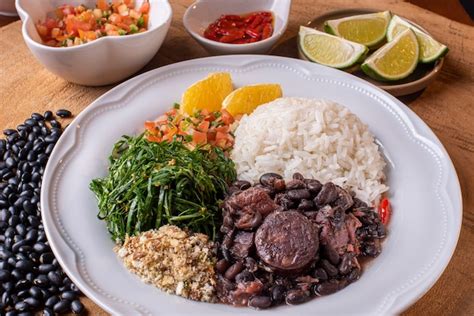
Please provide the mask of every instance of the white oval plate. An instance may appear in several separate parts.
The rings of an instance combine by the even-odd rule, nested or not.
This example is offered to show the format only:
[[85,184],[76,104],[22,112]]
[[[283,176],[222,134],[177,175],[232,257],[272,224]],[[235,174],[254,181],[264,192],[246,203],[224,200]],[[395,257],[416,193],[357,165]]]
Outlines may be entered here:
[[[85,294],[110,313],[126,315],[148,314],[153,315],[297,315],[323,314],[340,315],[354,314],[375,315],[399,313],[420,298],[437,280],[449,262],[458,240],[462,218],[461,192],[456,172],[448,155],[440,142],[426,124],[407,107],[393,97],[372,85],[349,74],[312,63],[287,58],[243,55],[198,59],[159,68],[127,81],[105,94],[78,115],[62,136],[51,157],[44,175],[42,194],[42,214],[47,235],[53,250],[65,271]],[[200,303],[165,294],[156,288],[145,284],[125,269],[112,250],[113,244],[104,224],[95,217],[98,211],[95,198],[88,188],[91,179],[106,176],[109,156],[113,144],[124,134],[136,134],[142,131],[144,121],[154,119],[177,101],[189,85],[215,71],[229,71],[237,87],[248,84],[270,82],[282,84],[284,95],[331,99],[348,107],[364,121],[380,142],[389,161],[388,182],[391,188],[390,195],[394,210],[383,252],[365,270],[360,280],[337,293],[296,306],[281,306],[270,310],[260,311],[217,304]]]

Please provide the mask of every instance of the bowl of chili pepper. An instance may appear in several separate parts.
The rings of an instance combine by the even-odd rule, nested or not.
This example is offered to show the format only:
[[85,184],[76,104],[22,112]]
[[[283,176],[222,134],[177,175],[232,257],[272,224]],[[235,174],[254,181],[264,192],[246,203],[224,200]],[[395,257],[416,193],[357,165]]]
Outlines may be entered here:
[[183,18],[184,25],[189,34],[210,53],[215,55],[232,54],[263,54],[269,51],[286,30],[291,3],[291,0],[236,0],[232,1],[224,0],[198,0],[188,7]]
[[23,22],[22,29],[23,38],[31,52],[45,68],[67,81],[86,86],[100,86],[118,82],[134,74],[146,65],[156,54],[165,38],[171,22],[172,12],[168,0],[76,0],[72,1],[56,0],[16,0],[16,7]]

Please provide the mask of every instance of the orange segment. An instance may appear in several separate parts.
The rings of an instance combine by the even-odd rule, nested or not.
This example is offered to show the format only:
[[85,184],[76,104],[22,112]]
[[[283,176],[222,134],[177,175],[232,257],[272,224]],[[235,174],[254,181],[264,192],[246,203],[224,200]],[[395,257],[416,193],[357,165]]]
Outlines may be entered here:
[[254,85],[248,85],[235,90],[226,97],[221,106],[234,116],[239,115],[252,113],[258,106],[272,101],[278,98],[282,97],[282,90],[279,84],[258,84]]
[[213,73],[204,79],[197,82],[190,86],[183,94],[181,104],[181,110],[185,113],[192,115],[198,110],[207,110],[212,112],[220,110],[222,103],[226,96],[232,92],[232,82],[230,74],[225,72]]

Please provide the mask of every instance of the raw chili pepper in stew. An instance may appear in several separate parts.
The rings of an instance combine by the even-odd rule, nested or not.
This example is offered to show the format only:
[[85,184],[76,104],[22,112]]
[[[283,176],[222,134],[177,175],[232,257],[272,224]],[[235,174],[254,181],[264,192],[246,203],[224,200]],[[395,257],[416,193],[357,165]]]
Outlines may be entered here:
[[271,12],[265,11],[255,12],[241,16],[237,15],[223,15],[217,20],[208,26],[204,33],[204,37],[211,40],[223,43],[238,44],[243,44],[257,42],[270,37],[273,33],[273,16]]
[[391,213],[391,205],[389,199],[385,198],[383,198],[380,203],[379,206],[378,212],[382,222],[385,225],[387,225],[390,219]]

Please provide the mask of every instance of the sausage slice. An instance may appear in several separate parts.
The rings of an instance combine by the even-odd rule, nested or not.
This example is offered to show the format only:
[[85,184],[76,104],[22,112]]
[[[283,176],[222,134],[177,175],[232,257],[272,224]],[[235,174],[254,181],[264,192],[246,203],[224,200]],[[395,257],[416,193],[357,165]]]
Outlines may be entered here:
[[295,211],[287,211],[285,212],[275,212],[268,215],[255,234],[255,242],[257,253],[262,261],[277,270],[284,271],[294,271],[301,270],[308,266],[316,257],[319,245],[318,231],[315,225],[306,217],[300,213]]

